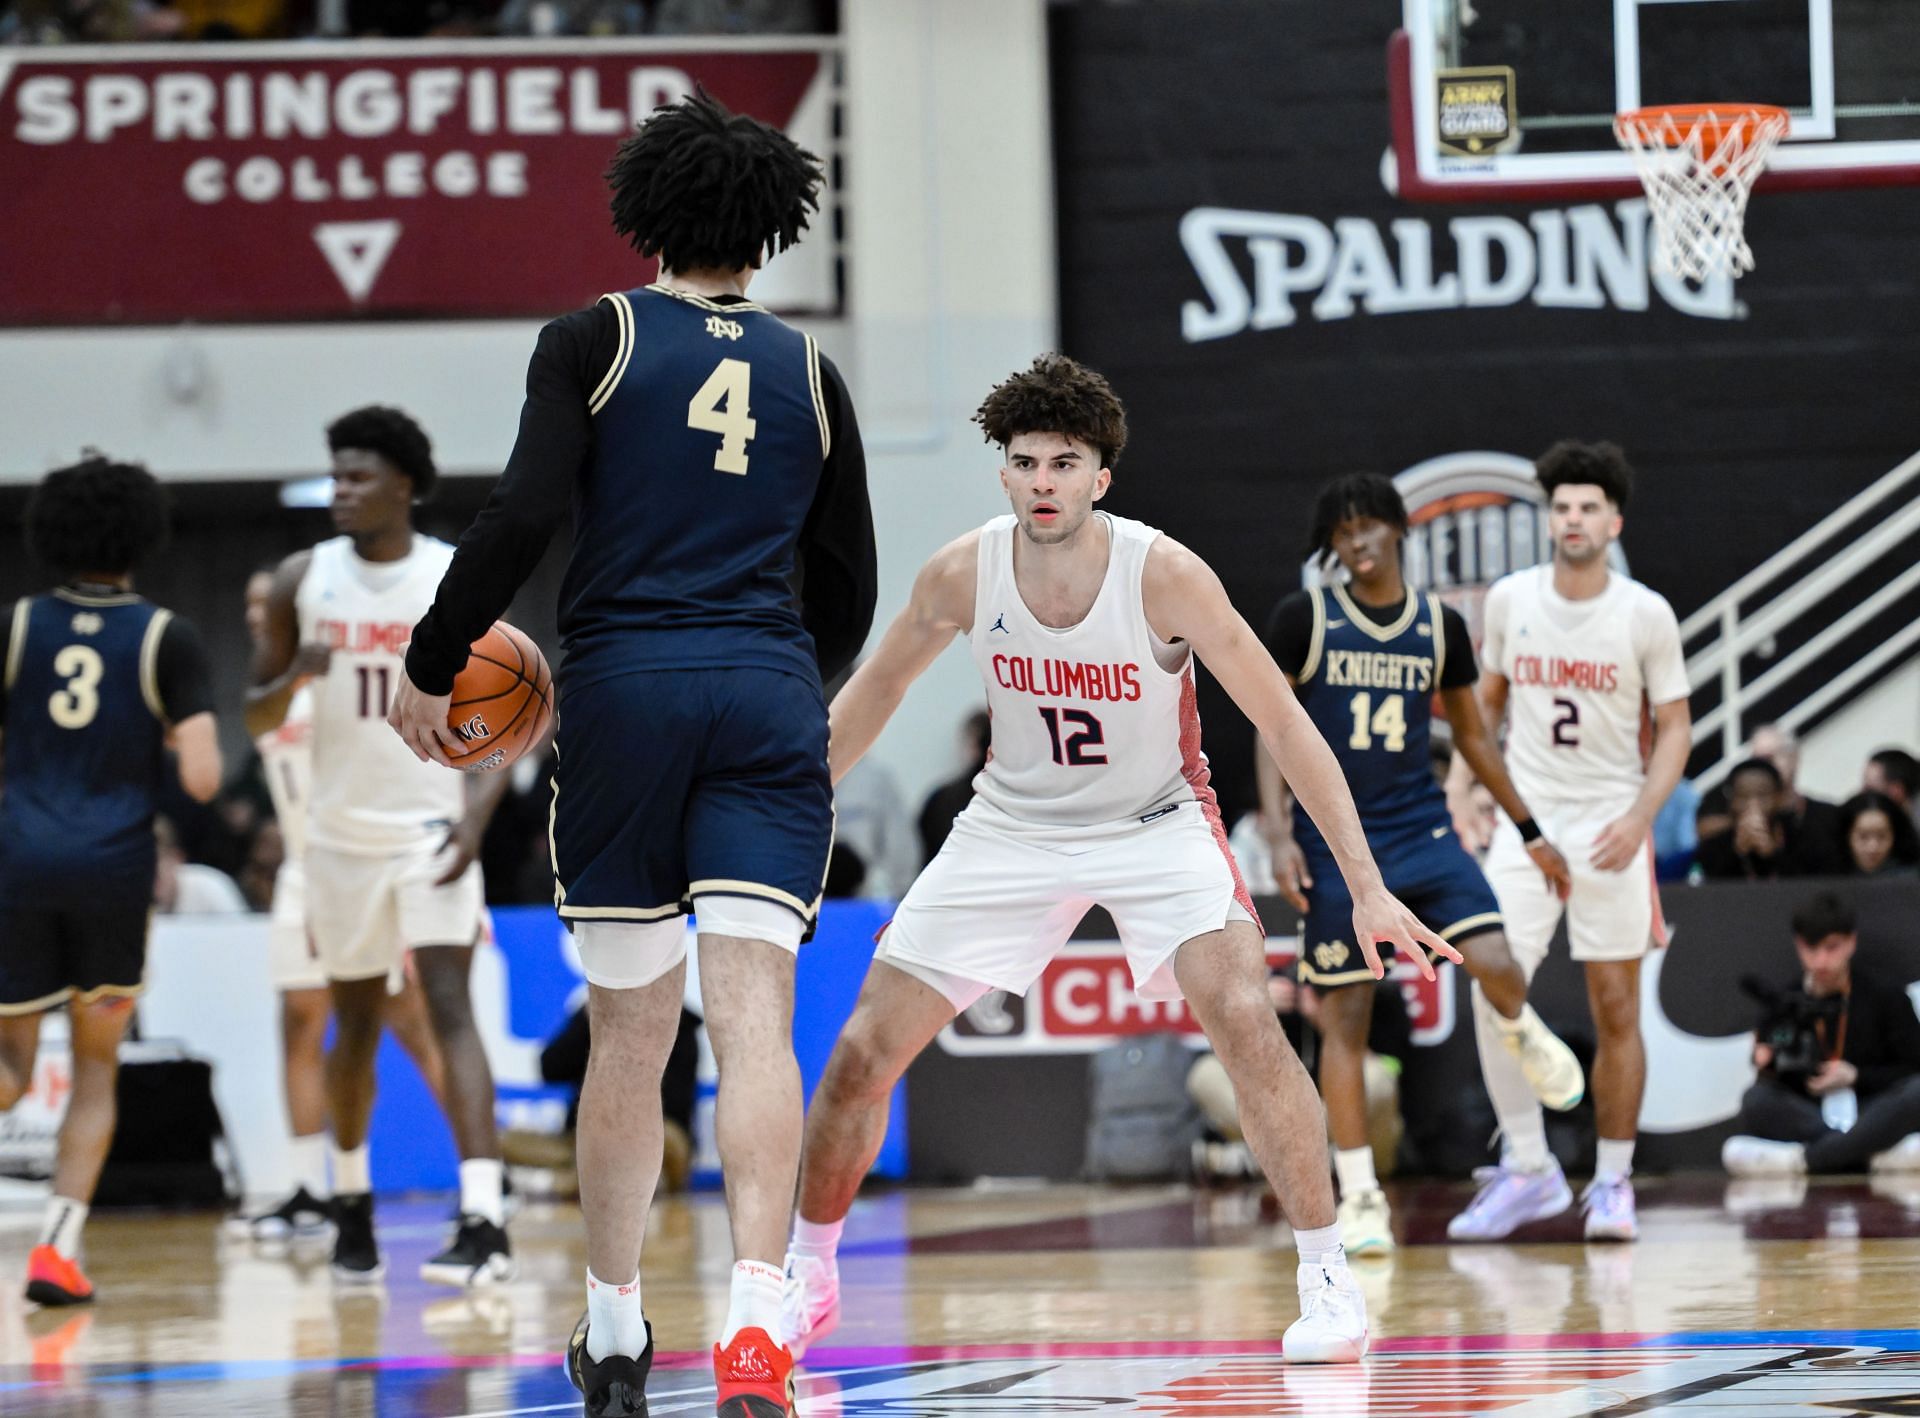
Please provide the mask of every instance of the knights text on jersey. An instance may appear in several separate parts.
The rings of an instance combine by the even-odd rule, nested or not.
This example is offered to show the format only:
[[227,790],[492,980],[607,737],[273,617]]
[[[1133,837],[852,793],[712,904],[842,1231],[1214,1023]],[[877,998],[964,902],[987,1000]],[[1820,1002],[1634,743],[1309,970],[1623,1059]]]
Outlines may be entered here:
[[[1344,586],[1310,588],[1314,632],[1297,678],[1301,703],[1337,757],[1370,840],[1422,832],[1450,824],[1445,799],[1434,778],[1430,758],[1432,701],[1442,682],[1447,645],[1442,604],[1434,593],[1409,593],[1396,619],[1382,625],[1352,601]],[[1307,813],[1295,812],[1296,831],[1305,847],[1326,850],[1317,827]]]
[[308,814],[309,844],[349,853],[383,855],[418,844],[424,835],[445,830],[464,810],[464,779],[458,772],[416,759],[385,721],[403,669],[403,653],[416,622],[430,604],[453,550],[448,544],[416,533],[410,554],[396,562],[369,562],[356,555],[350,538],[340,537],[316,545],[296,596],[301,642],[327,645],[332,651],[327,673],[312,681],[313,713],[311,806]]
[[1063,629],[1045,626],[1029,611],[1016,586],[1013,563],[1014,516],[998,517],[981,528],[971,650],[986,687],[991,724],[991,756],[974,783],[976,797],[1002,826],[1095,828],[1141,820],[1189,800],[1214,801],[1200,738],[1190,655],[1178,671],[1164,670],[1157,661],[1142,601],[1141,580],[1147,554],[1160,532],[1140,522],[1096,513],[1109,535],[1107,574],[1090,611],[1078,625]]
[[1491,588],[1485,602],[1484,665],[1509,681],[1506,759],[1516,787],[1527,800],[1631,800],[1645,781],[1641,736],[1644,709],[1686,698],[1689,688],[1677,621],[1666,599],[1638,582],[1614,572],[1601,596],[1571,602],[1553,588],[1551,563],[1508,574]]

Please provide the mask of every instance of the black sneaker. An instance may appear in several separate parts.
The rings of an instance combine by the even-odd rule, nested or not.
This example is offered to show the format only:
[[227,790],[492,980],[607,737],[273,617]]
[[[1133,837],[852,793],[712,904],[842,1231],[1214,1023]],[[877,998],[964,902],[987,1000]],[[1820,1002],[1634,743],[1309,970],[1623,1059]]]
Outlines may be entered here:
[[645,1418],[649,1412],[644,1392],[654,1353],[653,1333],[649,1322],[646,1326],[647,1344],[638,1359],[612,1354],[597,1362],[588,1357],[586,1346],[589,1319],[583,1314],[568,1344],[565,1366],[570,1381],[585,1397],[585,1418]]
[[515,1268],[507,1236],[503,1228],[479,1216],[470,1214],[462,1217],[454,1240],[448,1248],[422,1265],[419,1274],[424,1281],[458,1287],[484,1286],[512,1279]]
[[238,1227],[255,1240],[268,1241],[313,1238],[330,1233],[334,1227],[331,1203],[314,1196],[302,1185],[278,1206],[238,1219]]
[[337,1195],[332,1201],[336,1232],[332,1269],[335,1280],[351,1283],[375,1283],[384,1276],[385,1266],[376,1242],[373,1223],[373,1200],[370,1193]]

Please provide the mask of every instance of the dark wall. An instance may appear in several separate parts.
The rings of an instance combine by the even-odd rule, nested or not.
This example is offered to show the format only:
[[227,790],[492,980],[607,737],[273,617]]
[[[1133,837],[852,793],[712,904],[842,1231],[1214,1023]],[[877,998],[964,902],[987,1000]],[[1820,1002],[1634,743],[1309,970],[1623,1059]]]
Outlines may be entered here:
[[[1256,628],[1281,592],[1298,584],[1299,552],[1315,487],[1354,468],[1394,473],[1441,453],[1485,449],[1532,457],[1559,437],[1610,438],[1625,445],[1641,476],[1624,541],[1634,573],[1669,597],[1683,616],[1920,446],[1920,292],[1912,253],[1920,233],[1920,196],[1910,189],[1756,197],[1747,227],[1759,267],[1732,289],[1691,294],[1729,319],[1685,313],[1653,288],[1637,310],[1602,286],[1601,308],[1555,308],[1545,284],[1501,307],[1315,316],[1313,290],[1290,297],[1291,324],[1190,341],[1182,336],[1182,304],[1218,309],[1181,238],[1181,220],[1198,207],[1310,217],[1333,234],[1344,217],[1371,227],[1402,287],[1414,285],[1395,221],[1426,222],[1435,282],[1459,269],[1453,220],[1498,215],[1518,221],[1588,207],[1575,221],[1604,223],[1624,242],[1639,219],[1610,201],[1482,208],[1412,204],[1387,195],[1379,174],[1388,139],[1384,46],[1401,10],[1397,0],[1215,0],[1055,7],[1053,38],[1064,348],[1106,372],[1128,404],[1133,437],[1107,505],[1163,527],[1211,560]],[[1217,784],[1232,808],[1249,804],[1249,739],[1237,714],[1209,682],[1201,693]],[[1247,239],[1219,242],[1243,284],[1256,281]],[[1280,248],[1297,265],[1303,249],[1292,241]]]

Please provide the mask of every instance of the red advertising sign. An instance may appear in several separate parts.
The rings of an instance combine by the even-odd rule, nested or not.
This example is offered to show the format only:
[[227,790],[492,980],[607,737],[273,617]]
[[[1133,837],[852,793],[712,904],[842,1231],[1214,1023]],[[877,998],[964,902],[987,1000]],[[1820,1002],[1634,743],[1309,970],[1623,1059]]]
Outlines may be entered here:
[[[620,139],[639,118],[701,85],[727,106],[783,126],[824,158],[831,128],[833,51],[816,46],[686,49],[603,40],[579,43],[165,47],[55,52],[15,49],[0,68],[0,323],[29,324],[545,315],[579,307],[604,291],[646,283],[654,273],[611,229],[603,173]],[[776,263],[786,309],[825,309],[835,303],[829,218],[817,219],[807,246]]]

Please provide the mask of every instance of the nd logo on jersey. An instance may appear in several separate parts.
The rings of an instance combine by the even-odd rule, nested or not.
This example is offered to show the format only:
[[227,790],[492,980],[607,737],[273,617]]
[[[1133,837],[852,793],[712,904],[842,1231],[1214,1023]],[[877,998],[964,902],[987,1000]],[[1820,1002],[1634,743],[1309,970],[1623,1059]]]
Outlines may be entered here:
[[706,332],[716,338],[724,338],[735,342],[743,336],[745,329],[737,322],[726,319],[718,315],[711,315],[705,323]]
[[1338,940],[1314,946],[1312,952],[1316,969],[1322,973],[1330,973],[1344,966],[1352,953],[1350,947],[1345,943]]

